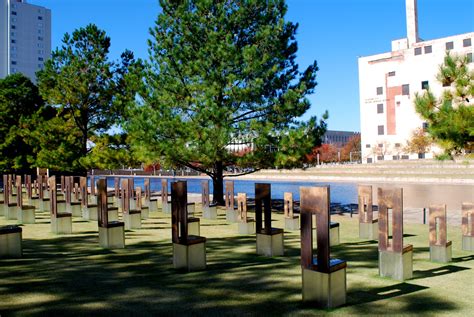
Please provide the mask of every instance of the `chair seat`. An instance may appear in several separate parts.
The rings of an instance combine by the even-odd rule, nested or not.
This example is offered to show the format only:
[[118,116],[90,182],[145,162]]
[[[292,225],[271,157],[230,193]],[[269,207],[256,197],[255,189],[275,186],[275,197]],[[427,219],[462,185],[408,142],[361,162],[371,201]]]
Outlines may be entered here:
[[[329,261],[329,272],[324,272],[327,273],[334,272],[347,267],[347,263],[346,261],[334,258],[331,258]],[[319,271],[317,257],[313,258],[312,268],[310,269],[317,271]]]
[[6,225],[8,226],[4,226],[0,227],[0,234],[6,234],[22,232],[22,228],[18,226],[12,225]]
[[275,235],[280,234],[284,232],[284,230],[280,228],[271,228],[270,230],[264,229],[259,230],[257,233],[260,234],[271,235]]
[[178,244],[190,246],[189,245],[197,244],[201,243],[206,242],[206,238],[201,236],[190,235],[186,238],[188,239],[182,238],[180,238]]

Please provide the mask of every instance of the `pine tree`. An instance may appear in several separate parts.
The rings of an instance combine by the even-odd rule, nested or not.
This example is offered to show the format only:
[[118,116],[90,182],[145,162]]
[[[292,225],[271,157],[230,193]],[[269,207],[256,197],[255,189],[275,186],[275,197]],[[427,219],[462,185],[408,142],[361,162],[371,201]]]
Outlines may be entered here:
[[474,70],[470,70],[468,65],[471,61],[465,56],[450,55],[449,52],[444,59],[444,63],[439,66],[439,72],[436,79],[445,87],[441,97],[437,98],[429,89],[422,94],[415,94],[415,104],[416,110],[428,123],[428,133],[442,146],[443,146],[448,154],[455,153],[459,153],[465,150],[470,151],[474,151]]
[[213,181],[215,202],[223,204],[223,183],[224,171],[227,167],[236,166],[245,169],[245,173],[268,167],[293,167],[301,165],[305,154],[310,152],[325,131],[327,114],[318,122],[314,116],[306,122],[297,119],[311,107],[306,95],[313,93],[316,83],[315,79],[318,68],[315,61],[304,72],[300,72],[295,61],[297,49],[295,36],[298,25],[285,21],[286,6],[284,0],[260,1],[228,1],[188,0],[182,1],[160,0],[162,12],[158,17],[149,42],[150,59],[145,78],[145,88],[141,97],[143,102],[131,111],[128,131],[133,138],[133,147],[152,163],[159,157],[164,165],[188,167],[209,175]]

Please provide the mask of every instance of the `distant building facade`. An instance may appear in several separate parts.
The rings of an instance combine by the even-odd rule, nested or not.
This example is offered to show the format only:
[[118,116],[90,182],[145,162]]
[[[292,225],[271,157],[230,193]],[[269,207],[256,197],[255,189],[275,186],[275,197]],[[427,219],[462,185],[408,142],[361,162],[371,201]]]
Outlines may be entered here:
[[51,54],[51,10],[40,6],[30,4],[25,0],[0,0],[0,74],[0,79],[15,73],[22,73],[28,77],[33,81],[36,81],[36,71],[42,69],[46,60],[50,58]]
[[322,139],[322,143],[325,144],[329,144],[333,145],[337,147],[342,147],[346,145],[350,139],[356,136],[360,135],[360,133],[358,132],[341,131],[327,130]]
[[[362,162],[369,163],[381,160],[414,159],[419,158],[418,154],[404,153],[404,148],[413,131],[418,128],[427,128],[426,124],[415,111],[414,102],[415,93],[421,93],[429,87],[436,96],[440,96],[444,88],[436,79],[439,67],[448,51],[453,54],[462,55],[467,55],[470,60],[471,69],[474,68],[472,60],[474,33],[468,33],[432,40],[421,40],[418,35],[417,8],[417,0],[406,0],[407,28],[407,38],[392,41],[392,52],[358,58],[359,68],[360,108],[361,132]],[[432,151],[420,157],[431,158],[438,148],[434,147]]]

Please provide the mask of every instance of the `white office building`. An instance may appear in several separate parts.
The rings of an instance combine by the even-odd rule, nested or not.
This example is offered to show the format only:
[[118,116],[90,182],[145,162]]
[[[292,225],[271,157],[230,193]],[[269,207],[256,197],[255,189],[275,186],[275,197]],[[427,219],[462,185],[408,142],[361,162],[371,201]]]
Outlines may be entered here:
[[[428,86],[436,96],[440,96],[444,88],[435,78],[448,50],[450,54],[467,55],[471,62],[470,67],[474,68],[472,60],[474,33],[469,33],[431,40],[423,40],[419,38],[417,16],[417,0],[406,0],[407,38],[392,41],[392,48],[391,52],[358,58],[359,74],[360,106],[362,159],[363,163],[369,163],[381,160],[416,159],[420,155],[412,153],[405,153],[403,149],[410,138],[413,131],[418,128],[426,128],[426,124],[415,111],[414,100],[415,93],[422,93]],[[433,146],[430,151],[419,157],[432,158],[440,149]]]
[[36,81],[35,73],[44,66],[45,61],[51,57],[51,11],[43,7],[30,4],[25,0],[0,0],[0,12],[1,16],[0,21],[0,78],[19,72]]

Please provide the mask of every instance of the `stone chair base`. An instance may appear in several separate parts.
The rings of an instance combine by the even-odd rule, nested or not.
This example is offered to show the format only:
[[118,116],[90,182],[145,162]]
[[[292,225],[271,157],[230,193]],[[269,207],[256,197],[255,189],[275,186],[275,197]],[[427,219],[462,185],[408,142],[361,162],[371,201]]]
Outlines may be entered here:
[[127,230],[136,229],[140,229],[142,224],[141,221],[141,212],[134,210],[132,210],[128,213],[123,213],[123,218],[125,225],[125,229]]
[[474,251],[474,236],[471,236],[463,235],[462,240],[462,250],[467,251]]
[[23,224],[34,224],[35,222],[35,207],[33,206],[29,206],[25,205],[20,209],[18,209],[17,214],[18,223]]
[[142,207],[141,212],[141,219],[144,220],[148,219],[149,217],[149,208],[147,207]]
[[158,210],[158,204],[156,199],[151,199],[149,200],[145,200],[145,206],[149,208],[149,212],[157,212]]
[[343,268],[327,273],[317,271],[308,269],[302,269],[302,292],[303,302],[314,303],[315,307],[322,308],[333,308],[341,306],[346,303],[346,295],[347,291],[346,280],[346,267],[344,266]]
[[217,219],[217,207],[215,206],[212,206],[208,207],[203,207],[203,218],[208,219],[214,220]]
[[453,242],[449,241],[444,245],[431,245],[430,248],[430,261],[442,263],[447,263],[451,262],[452,258],[452,243]]
[[82,205],[81,207],[80,203],[71,203],[71,205],[66,209],[71,209],[67,211],[70,212],[71,212],[73,217],[82,217]]
[[17,220],[18,210],[18,208],[16,204],[7,204],[9,205],[4,205],[4,215],[6,220]]
[[373,222],[372,223],[368,222],[369,223],[359,222],[359,238],[362,239],[378,240],[378,220],[373,220]]
[[99,244],[102,248],[111,249],[120,249],[125,248],[125,239],[124,222],[113,221],[108,223],[107,227],[99,227]]
[[285,223],[285,230],[295,231],[300,229],[300,225],[299,216],[294,216],[291,218],[286,218],[284,219]]
[[237,223],[239,221],[238,217],[239,215],[238,210],[234,209],[227,209],[226,212],[226,221],[230,223]]
[[256,233],[256,240],[257,254],[267,256],[284,256],[284,243],[283,230],[281,229],[272,228],[272,232],[269,234],[263,233]]
[[39,199],[38,204],[38,209],[39,211],[48,212],[50,211],[50,203],[49,199]]
[[166,214],[170,214],[171,212],[171,204],[169,203],[162,203],[162,212]]
[[5,226],[0,228],[0,258],[18,258],[22,257],[22,228],[15,226]]
[[413,272],[413,249],[412,245],[406,245],[402,253],[390,251],[391,250],[383,251],[379,251],[379,275],[383,277],[388,277],[397,280],[403,281],[412,278]]
[[82,207],[82,218],[86,220],[93,221],[97,221],[98,219],[98,207],[95,205],[90,205],[87,207]]
[[195,217],[188,217],[188,235],[200,236],[200,219]]
[[72,234],[72,215],[70,214],[59,214],[55,217],[56,216],[51,216],[51,229],[52,233],[59,234]]
[[238,233],[241,234],[245,235],[254,234],[256,233],[255,221],[252,219],[247,219],[247,222],[239,222],[238,225]]
[[97,196],[93,195],[88,194],[90,195],[87,196],[88,200],[88,205],[97,205]]
[[[184,269],[189,272],[193,271],[204,270],[206,267],[206,254],[205,239],[194,239],[197,241],[195,242],[191,240],[196,236],[188,236],[188,241],[193,243],[173,243],[173,265],[175,269]],[[198,238],[203,238],[201,237],[195,237]]]

